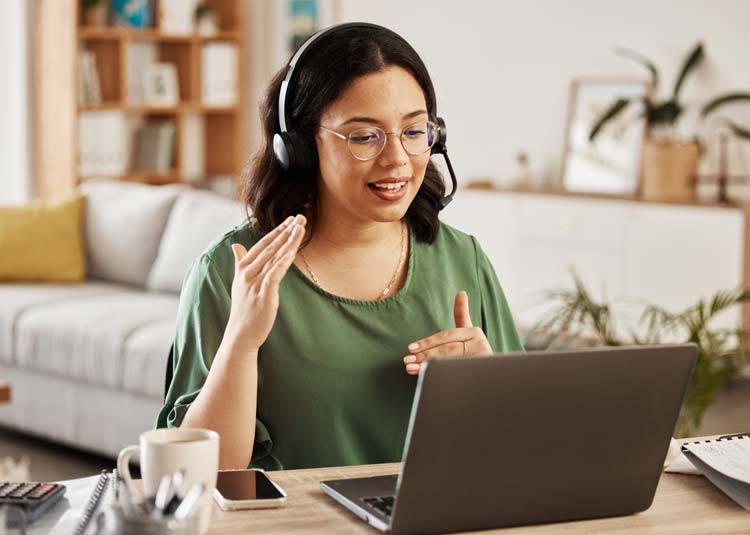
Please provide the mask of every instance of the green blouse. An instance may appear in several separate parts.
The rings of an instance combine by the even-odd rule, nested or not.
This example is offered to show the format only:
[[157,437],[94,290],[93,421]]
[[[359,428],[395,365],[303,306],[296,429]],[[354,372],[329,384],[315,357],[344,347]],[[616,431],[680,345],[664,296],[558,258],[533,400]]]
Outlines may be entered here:
[[[523,348],[502,290],[492,266],[474,238],[442,223],[436,240],[432,245],[417,242],[412,233],[407,278],[400,291],[382,301],[361,301],[335,296],[316,286],[294,264],[281,282],[279,312],[268,339],[259,351],[256,431],[251,466],[273,470],[400,461],[417,378],[406,373],[403,361],[409,343],[454,326],[453,308],[455,296],[461,289],[468,292],[472,322],[482,328],[495,352],[519,351]],[[261,236],[256,228],[240,225],[217,240],[194,262],[185,278],[180,301],[174,345],[174,377],[164,405],[157,418],[156,427],[176,427],[201,390],[228,321],[234,265],[231,243],[242,243],[248,250]]]

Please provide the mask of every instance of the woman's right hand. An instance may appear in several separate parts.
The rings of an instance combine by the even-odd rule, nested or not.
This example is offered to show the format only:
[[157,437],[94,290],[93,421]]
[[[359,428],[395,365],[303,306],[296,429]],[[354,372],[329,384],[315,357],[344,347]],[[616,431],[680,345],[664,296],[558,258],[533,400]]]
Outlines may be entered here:
[[295,258],[305,232],[306,218],[301,215],[288,217],[284,222],[261,239],[248,251],[243,245],[236,243],[232,244],[235,261],[235,271],[231,291],[231,308],[225,336],[232,337],[233,342],[241,346],[243,350],[256,353],[267,338],[275,321],[279,304],[279,285]]

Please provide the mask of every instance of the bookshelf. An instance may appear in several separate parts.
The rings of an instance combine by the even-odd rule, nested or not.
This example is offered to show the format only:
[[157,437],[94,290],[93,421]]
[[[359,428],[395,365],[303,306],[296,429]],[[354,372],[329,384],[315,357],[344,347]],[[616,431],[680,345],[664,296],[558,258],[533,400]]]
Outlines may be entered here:
[[[217,15],[218,26],[209,36],[192,29],[180,34],[163,30],[162,3],[169,0],[150,0],[153,7],[151,27],[137,28],[112,25],[90,26],[85,24],[80,0],[41,0],[37,4],[34,25],[35,65],[35,130],[37,194],[46,196],[70,190],[84,180],[103,177],[156,184],[203,182],[214,177],[237,177],[247,156],[247,6],[244,0],[205,0],[201,2]],[[173,74],[171,78],[153,74],[157,67],[166,64]],[[153,100],[154,91],[171,96],[177,99]],[[87,65],[82,59],[83,54],[89,57]],[[172,86],[176,91],[163,90]]]

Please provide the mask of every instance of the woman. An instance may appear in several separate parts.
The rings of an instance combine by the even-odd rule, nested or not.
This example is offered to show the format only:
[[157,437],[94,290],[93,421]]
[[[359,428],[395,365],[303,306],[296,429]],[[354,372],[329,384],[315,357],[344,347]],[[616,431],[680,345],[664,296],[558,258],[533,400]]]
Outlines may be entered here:
[[[371,25],[345,25],[319,37],[301,59],[288,85],[281,89],[286,67],[272,81],[262,110],[265,144],[245,177],[245,201],[254,218],[215,241],[192,266],[183,287],[176,331],[174,379],[156,425],[202,427],[218,430],[221,436],[220,467],[229,468],[257,467],[279,469],[400,461],[417,377],[422,362],[437,355],[464,356],[523,349],[494,270],[475,239],[439,222],[437,205],[445,193],[442,177],[430,161],[430,150],[440,138],[430,77],[420,58],[407,42],[388,29]],[[302,145],[295,170],[285,170],[274,152],[272,138],[288,122]],[[279,118],[279,91],[284,92],[288,116]]]

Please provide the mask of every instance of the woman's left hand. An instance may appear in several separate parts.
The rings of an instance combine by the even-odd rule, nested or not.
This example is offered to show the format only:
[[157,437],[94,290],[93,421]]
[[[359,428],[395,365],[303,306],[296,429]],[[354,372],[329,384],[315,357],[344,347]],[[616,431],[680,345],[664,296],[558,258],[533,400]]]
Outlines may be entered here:
[[411,375],[418,375],[422,362],[436,356],[455,356],[484,355],[492,354],[492,349],[483,331],[478,327],[473,326],[469,312],[469,300],[466,291],[461,291],[456,295],[454,307],[454,315],[456,328],[444,330],[423,339],[415,341],[408,346],[409,353],[403,360],[406,367],[406,372]]

